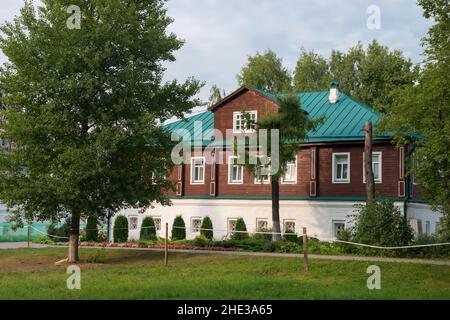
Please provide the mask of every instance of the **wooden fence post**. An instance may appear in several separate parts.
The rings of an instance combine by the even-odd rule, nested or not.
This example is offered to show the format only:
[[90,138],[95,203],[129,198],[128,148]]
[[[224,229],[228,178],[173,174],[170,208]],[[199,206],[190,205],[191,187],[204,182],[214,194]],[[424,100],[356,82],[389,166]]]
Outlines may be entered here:
[[303,246],[304,264],[304,273],[307,274],[309,269],[308,266],[308,244],[307,229],[305,226],[303,229]]
[[168,223],[166,223],[166,229],[165,246],[165,265],[168,265]]

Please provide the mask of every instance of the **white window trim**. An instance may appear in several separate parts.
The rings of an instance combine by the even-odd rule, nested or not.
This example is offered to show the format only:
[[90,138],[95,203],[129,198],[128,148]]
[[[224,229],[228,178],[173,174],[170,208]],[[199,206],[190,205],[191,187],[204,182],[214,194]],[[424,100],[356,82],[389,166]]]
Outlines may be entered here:
[[[191,160],[191,170],[190,175],[191,175],[190,179],[190,183],[193,185],[200,185],[205,183],[205,179],[206,171],[205,173],[206,165],[205,167],[206,159],[205,157],[192,157]],[[194,165],[194,161],[199,159],[203,160],[203,179],[198,181],[194,181],[194,169],[195,171]]]
[[259,231],[259,227],[258,225],[260,221],[263,221],[267,223],[267,229],[269,229],[270,228],[269,223],[269,219],[267,218],[256,218],[256,231],[259,232],[260,230]]
[[332,220],[332,236],[335,240],[337,237],[335,234],[335,224],[339,223],[340,224],[344,224],[344,230],[348,229],[347,228],[347,224],[345,220]]
[[297,184],[298,176],[298,158],[296,154],[295,161],[295,166],[296,170],[295,179],[294,181],[285,181],[285,176],[284,174],[282,178],[281,179],[281,184]]
[[[254,184],[261,185],[267,185],[271,183],[271,179],[269,174],[267,181],[263,177],[262,181],[258,181],[257,179],[256,172],[255,170]],[[257,156],[257,158],[261,158],[265,156]],[[269,165],[269,168],[271,168],[271,161]],[[254,165],[257,166],[259,165]],[[266,165],[261,165],[264,166]],[[270,158],[269,159],[270,161]]]
[[[200,231],[201,225],[203,220],[202,217],[191,217],[190,222],[190,230],[191,234],[197,234],[197,235],[201,233]],[[198,231],[194,232],[193,227],[193,220],[200,220],[200,226]]]
[[230,229],[230,222],[233,221],[237,222],[238,218],[227,218],[227,233],[229,234],[235,231],[231,230]]
[[162,217],[160,216],[150,216],[151,218],[155,220],[158,219],[160,220],[160,229],[158,230],[156,226],[156,222],[155,225],[155,231],[158,232],[162,230]]
[[286,223],[291,222],[293,222],[295,226],[294,230],[292,231],[295,233],[297,233],[297,224],[295,219],[284,219],[283,222],[283,229],[282,229],[285,234],[287,232]]
[[[252,133],[256,131],[254,129],[246,130],[237,130],[236,127],[236,116],[238,115],[242,115],[243,113],[244,112],[236,111],[237,112],[233,112],[233,132],[234,134],[247,133]],[[258,114],[257,110],[252,110],[254,111],[245,111],[250,114],[255,114],[255,122],[257,122],[258,118]]]
[[[379,155],[380,163],[380,175],[379,173],[380,178],[379,180],[375,180],[375,183],[378,184],[382,184],[382,175],[383,169],[382,171],[383,165],[383,159],[382,152],[372,152],[372,155]],[[363,152],[363,181],[364,185],[366,183],[365,168],[365,152]]]
[[240,165],[241,175],[241,179],[236,181],[231,181],[231,167],[232,163],[231,159],[238,159],[238,157],[236,156],[230,156],[228,159],[228,184],[233,185],[242,185],[244,181],[244,166],[242,165]]
[[[132,215],[128,217],[129,229],[129,231],[134,231],[139,230],[139,217],[135,215]],[[131,229],[131,219],[136,219],[136,228]]]
[[[335,184],[349,184],[351,181],[351,161],[350,152],[343,152],[339,153],[332,153],[332,183]],[[348,179],[346,180],[337,180],[335,179],[336,163],[336,156],[340,156],[338,155],[346,155],[348,158]]]

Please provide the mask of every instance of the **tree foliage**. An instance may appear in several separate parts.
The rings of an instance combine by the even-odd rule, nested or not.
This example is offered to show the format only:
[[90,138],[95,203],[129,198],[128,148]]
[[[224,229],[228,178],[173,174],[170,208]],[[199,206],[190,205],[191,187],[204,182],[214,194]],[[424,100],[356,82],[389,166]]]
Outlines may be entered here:
[[287,69],[283,67],[282,60],[272,50],[268,50],[263,53],[257,53],[253,56],[249,56],[247,64],[242,68],[241,72],[237,76],[238,83],[242,86],[247,86],[273,93],[291,92],[291,81],[292,81],[290,73]]
[[140,235],[140,240],[142,241],[151,240],[155,240],[157,239],[154,219],[151,217],[145,217],[142,222],[141,226]]
[[329,65],[325,58],[313,51],[308,52],[302,49],[299,59],[298,59],[294,73],[294,91],[297,92],[322,91],[327,89],[331,81],[331,77],[329,73]]
[[129,229],[128,220],[125,216],[121,215],[119,215],[115,220],[113,230],[113,238],[115,243],[124,243],[128,241],[128,237]]
[[[0,156],[0,200],[13,211],[13,220],[20,222],[26,214],[37,220],[60,219],[67,216],[73,216],[73,242],[70,247],[75,250],[79,232],[79,218],[94,215],[102,216],[109,208],[115,212],[128,207],[147,207],[154,202],[168,204],[169,200],[163,196],[164,191],[173,187],[170,182],[162,178],[156,183],[148,183],[152,172],[170,173],[172,168],[170,153],[172,148],[170,135],[158,124],[174,116],[181,116],[200,103],[194,98],[202,84],[195,80],[162,82],[166,63],[175,60],[174,53],[184,43],[166,29],[173,21],[167,15],[163,0],[127,1],[79,0],[75,1],[82,11],[81,29],[70,29],[65,25],[70,15],[65,9],[74,1],[60,0],[44,0],[37,11],[28,1],[13,22],[4,23],[1,28],[0,48],[9,60],[0,76],[0,85],[4,94],[2,101],[8,107],[0,113],[7,118],[0,125],[1,138],[11,141],[15,147],[10,154]],[[68,259],[77,260],[77,255]]]
[[213,233],[212,228],[213,230],[213,224],[211,219],[207,216],[203,218],[203,220],[201,226],[200,234],[204,236],[207,239],[212,240],[214,236]]
[[171,239],[174,240],[182,240],[186,239],[186,228],[184,220],[181,215],[178,215],[174,220],[172,228],[172,234]]
[[392,90],[400,86],[413,84],[415,76],[411,61],[403,56],[402,52],[398,50],[392,50],[374,40],[365,49],[360,42],[346,52],[333,50],[328,61],[321,55],[313,51],[302,51],[298,60],[294,75],[294,87],[296,92],[307,91],[323,91],[328,89],[331,81],[338,81],[342,91],[382,112],[390,107],[394,101]]
[[226,96],[226,94],[225,90],[221,90],[218,86],[214,85],[213,85],[210,90],[209,103],[208,102],[209,107],[210,107],[217,103],[221,100]]
[[399,208],[395,206],[394,202],[390,200],[383,200],[379,201],[375,201],[369,204],[356,206],[357,211],[355,224],[353,230],[353,241],[360,243],[384,247],[401,246],[405,246],[410,245],[413,239],[413,231],[408,222],[402,214]]
[[417,73],[417,83],[413,85],[405,85],[394,91],[395,103],[382,118],[381,129],[387,131],[394,131],[397,135],[397,141],[402,144],[412,139],[416,147],[413,156],[416,165],[411,166],[410,173],[414,175],[424,197],[432,204],[434,208],[444,213],[441,231],[448,236],[450,228],[450,94],[450,75],[449,71],[450,61],[450,3],[445,0],[428,1],[420,0],[419,4],[424,8],[424,17],[433,19],[435,23],[430,29],[423,42],[425,49],[424,55],[426,59],[421,69]]

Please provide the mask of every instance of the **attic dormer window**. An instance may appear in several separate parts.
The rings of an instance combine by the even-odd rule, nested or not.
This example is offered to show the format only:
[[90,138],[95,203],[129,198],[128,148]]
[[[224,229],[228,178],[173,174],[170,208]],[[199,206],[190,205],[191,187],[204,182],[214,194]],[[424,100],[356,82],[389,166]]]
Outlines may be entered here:
[[233,115],[233,133],[249,133],[254,132],[256,128],[257,116],[257,111],[250,111],[246,112],[250,115],[250,120],[251,118],[252,123],[250,126],[251,129],[247,129],[247,125],[245,121],[244,116],[242,112],[234,112]]

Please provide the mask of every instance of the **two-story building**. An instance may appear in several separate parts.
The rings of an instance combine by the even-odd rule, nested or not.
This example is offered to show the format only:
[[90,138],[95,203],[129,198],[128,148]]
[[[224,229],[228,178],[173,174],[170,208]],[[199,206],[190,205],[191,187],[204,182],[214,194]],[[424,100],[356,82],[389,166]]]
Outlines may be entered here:
[[[199,234],[199,228],[203,218],[208,215],[212,220],[215,231],[215,238],[221,239],[234,230],[236,221],[240,216],[244,219],[249,231],[271,228],[272,215],[271,204],[271,186],[268,179],[251,175],[230,157],[224,161],[217,161],[215,152],[208,147],[212,142],[223,151],[232,148],[232,142],[226,139],[228,129],[238,136],[245,131],[242,110],[246,110],[256,122],[268,114],[278,112],[277,95],[246,87],[242,87],[211,107],[207,111],[165,126],[170,131],[181,129],[191,133],[195,151],[188,163],[177,165],[169,178],[176,186],[176,191],[167,193],[172,198],[173,206],[165,207],[158,205],[142,214],[132,209],[121,212],[129,218],[130,237],[138,240],[140,223],[145,216],[152,216],[155,220],[158,232],[162,231],[166,222],[171,226],[176,215],[182,215],[186,223],[187,238],[193,238]],[[350,97],[333,86],[330,91],[298,93],[301,106],[313,119],[323,115],[325,120],[315,131],[310,133],[295,161],[288,164],[285,176],[280,179],[280,219],[283,231],[289,230],[300,233],[303,226],[308,228],[308,233],[322,239],[331,239],[350,224],[355,204],[366,202],[366,193],[364,171],[364,124],[368,120],[376,125],[379,115],[370,107]],[[392,198],[419,232],[434,233],[438,226],[440,215],[431,211],[430,207],[416,198],[414,184],[408,176],[406,168],[411,148],[394,146],[390,135],[374,135],[373,166],[377,195]],[[201,133],[194,131],[201,123]]]

